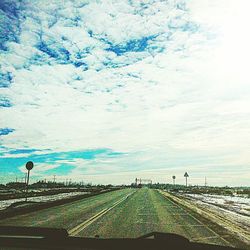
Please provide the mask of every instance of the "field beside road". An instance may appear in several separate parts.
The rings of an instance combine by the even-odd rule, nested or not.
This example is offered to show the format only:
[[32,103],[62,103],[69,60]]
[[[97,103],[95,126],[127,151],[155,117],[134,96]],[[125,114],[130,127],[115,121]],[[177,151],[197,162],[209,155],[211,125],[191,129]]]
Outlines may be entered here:
[[55,227],[67,229],[72,236],[89,237],[93,237],[97,235],[104,238],[117,237],[138,237],[144,234],[154,231],[179,234],[187,238],[192,241],[222,245],[227,245],[248,248],[245,244],[232,235],[227,233],[223,228],[210,221],[198,214],[182,206],[181,202],[176,202],[157,190],[147,188],[135,189],[128,189],[118,190],[66,204],[23,215],[18,216],[0,221],[0,225]]

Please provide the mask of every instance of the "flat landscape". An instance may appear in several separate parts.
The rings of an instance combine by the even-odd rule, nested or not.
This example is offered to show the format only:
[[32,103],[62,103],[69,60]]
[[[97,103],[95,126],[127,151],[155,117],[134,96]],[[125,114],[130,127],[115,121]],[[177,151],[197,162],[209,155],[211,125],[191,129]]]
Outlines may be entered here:
[[46,209],[1,220],[0,225],[31,226],[66,228],[71,236],[82,236],[93,237],[97,235],[102,238],[119,237],[137,237],[150,232],[155,231],[180,234],[192,241],[214,244],[235,246],[247,248],[247,244],[241,243],[239,239],[235,238],[218,225],[197,214],[168,197],[163,194],[165,193],[154,189],[145,188],[137,189],[127,188],[102,194],[66,204]]

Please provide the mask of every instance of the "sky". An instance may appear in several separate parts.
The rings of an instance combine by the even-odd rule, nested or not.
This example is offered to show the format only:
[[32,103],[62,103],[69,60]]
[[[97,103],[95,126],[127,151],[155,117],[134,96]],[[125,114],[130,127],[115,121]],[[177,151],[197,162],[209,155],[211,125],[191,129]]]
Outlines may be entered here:
[[31,175],[32,182],[44,179],[62,181],[68,180],[108,184],[128,184],[134,182],[135,178],[150,178],[154,182],[172,183],[172,176],[176,175],[176,183],[185,184],[184,172],[189,172],[189,184],[202,186],[206,175],[208,185],[250,186],[250,80],[249,73],[250,43],[249,14],[250,2],[246,0],[106,0],[67,0],[63,1],[55,0],[0,0],[0,182],[5,183],[17,179],[21,181],[25,173],[25,163],[31,160],[35,163]]

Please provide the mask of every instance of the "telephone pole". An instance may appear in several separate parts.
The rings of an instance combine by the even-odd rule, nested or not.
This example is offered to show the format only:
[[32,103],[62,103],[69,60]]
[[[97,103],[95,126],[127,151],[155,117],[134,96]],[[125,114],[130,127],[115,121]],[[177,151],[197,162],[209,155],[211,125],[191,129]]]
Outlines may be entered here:
[[53,177],[54,189],[56,186],[56,175],[53,175]]
[[25,173],[24,181],[26,185],[27,182],[27,173]]

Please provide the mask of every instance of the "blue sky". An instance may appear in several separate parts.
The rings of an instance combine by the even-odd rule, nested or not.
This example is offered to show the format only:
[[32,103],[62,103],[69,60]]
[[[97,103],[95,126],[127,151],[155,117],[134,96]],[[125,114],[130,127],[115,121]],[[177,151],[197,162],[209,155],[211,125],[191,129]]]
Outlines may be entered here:
[[247,10],[250,5],[247,0],[192,0],[188,1],[174,0],[167,1],[141,0],[69,1],[49,0],[28,1],[2,0],[0,6],[0,180],[4,182],[23,177],[25,171],[24,166],[26,161],[33,160],[36,166],[32,172],[33,181],[45,178],[52,179],[55,174],[58,180],[64,181],[69,178],[73,180],[97,183],[130,183],[137,177],[151,178],[157,182],[171,182],[171,175],[177,175],[177,183],[185,184],[183,173],[189,172],[191,184],[203,184],[205,176],[210,185],[249,185],[250,173],[250,84],[248,69],[250,54],[249,14]]

